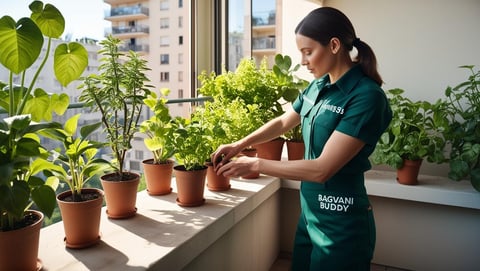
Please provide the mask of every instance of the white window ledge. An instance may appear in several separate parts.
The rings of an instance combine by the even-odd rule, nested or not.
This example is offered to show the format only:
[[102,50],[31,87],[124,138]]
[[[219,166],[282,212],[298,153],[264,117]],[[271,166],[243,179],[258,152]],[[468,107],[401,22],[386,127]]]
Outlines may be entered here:
[[[175,180],[172,181],[173,193],[165,196],[149,196],[144,190],[137,195],[137,216],[123,220],[108,220],[104,208],[102,211],[100,244],[90,248],[79,250],[66,249],[63,242],[64,234],[63,224],[60,222],[42,229],[40,239],[39,257],[43,263],[44,270],[180,270],[210,247],[238,224],[271,198],[281,187],[295,189],[299,188],[300,182],[275,178],[262,175],[258,180],[231,180],[231,190],[220,192],[205,191],[206,204],[198,207],[182,208],[176,204],[176,195]],[[480,195],[468,181],[456,182],[441,177],[421,175],[419,179],[420,184],[415,186],[400,185],[396,181],[394,172],[372,170],[366,173],[366,185],[369,195],[388,198],[475,209],[480,210]],[[275,227],[269,223],[266,228]]]
[[[412,186],[399,184],[396,180],[396,173],[392,171],[371,170],[365,173],[365,183],[368,195],[397,199],[413,201],[466,208],[480,209],[480,193],[474,189],[469,181],[465,180],[457,182],[444,177],[425,175],[420,175],[418,179],[419,184]],[[282,187],[294,189],[299,189],[300,183],[296,181],[286,180],[282,180]]]
[[137,214],[133,218],[122,220],[114,220],[108,219],[103,208],[100,228],[101,234],[100,244],[86,249],[76,250],[66,249],[63,242],[64,234],[63,223],[60,222],[42,229],[40,239],[39,257],[42,261],[44,270],[144,270],[148,269],[163,270],[180,270],[265,201],[280,189],[280,182],[278,178],[262,176],[254,180],[231,180],[231,190],[220,192],[212,192],[205,189],[205,204],[199,207],[183,208],[176,204],[176,195],[175,180],[172,180],[173,193],[163,196],[149,196],[144,190],[137,195]]

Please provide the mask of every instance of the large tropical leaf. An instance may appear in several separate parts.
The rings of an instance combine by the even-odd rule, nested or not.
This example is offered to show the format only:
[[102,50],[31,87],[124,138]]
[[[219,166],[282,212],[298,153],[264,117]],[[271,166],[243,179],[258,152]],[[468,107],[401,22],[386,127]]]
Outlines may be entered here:
[[29,6],[30,10],[32,11],[31,18],[38,26],[43,34],[47,37],[54,38],[60,38],[64,31],[65,27],[65,21],[63,16],[59,10],[54,6],[50,4],[43,5],[42,1],[33,1]]
[[84,71],[88,64],[88,52],[80,43],[72,42],[68,44],[61,44],[56,48],[54,56],[54,67],[55,75],[58,81],[64,86],[68,85],[71,82],[79,77]]
[[9,16],[0,17],[0,51],[2,52],[0,55],[0,62],[9,70],[16,74],[18,74],[32,65],[38,57],[42,48],[44,39],[43,38],[42,33],[36,24],[29,18],[21,18],[17,23]]

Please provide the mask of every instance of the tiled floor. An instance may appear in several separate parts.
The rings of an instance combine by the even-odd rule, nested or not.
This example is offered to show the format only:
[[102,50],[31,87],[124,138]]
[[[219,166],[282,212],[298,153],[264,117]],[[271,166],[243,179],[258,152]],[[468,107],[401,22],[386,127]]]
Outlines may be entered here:
[[[278,258],[274,264],[271,267],[269,271],[288,271],[290,266],[290,260],[285,258]],[[400,269],[386,266],[374,264],[371,264],[371,268],[370,271],[408,271],[404,269]]]

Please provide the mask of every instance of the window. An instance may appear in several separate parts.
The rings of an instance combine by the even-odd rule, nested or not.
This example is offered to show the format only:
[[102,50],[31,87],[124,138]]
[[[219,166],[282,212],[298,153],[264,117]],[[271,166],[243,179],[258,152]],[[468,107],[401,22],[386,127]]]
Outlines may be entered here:
[[181,8],[183,7],[183,0],[179,0],[178,3],[178,7]]
[[179,45],[182,45],[183,43],[183,36],[179,36]]
[[178,80],[179,82],[183,82],[183,71],[179,71],[178,74]]
[[178,64],[183,64],[183,53],[179,53],[178,56]]
[[169,64],[169,54],[161,54],[160,57],[160,64]]
[[144,160],[144,152],[140,150],[135,150],[135,159],[138,160]]
[[183,16],[179,16],[178,19],[178,27],[181,28],[183,27]]
[[160,81],[163,82],[168,82],[169,80],[169,72],[161,72],[160,75]]
[[[183,99],[184,97],[184,93],[183,89],[178,89],[178,97],[179,99]],[[179,105],[180,107],[184,105],[184,103],[178,103],[178,107]]]
[[138,171],[142,170],[140,168],[140,163],[137,161],[130,161],[130,170],[134,171]]
[[169,8],[169,0],[160,0],[160,10],[168,10]]
[[163,47],[169,46],[170,42],[169,40],[169,36],[161,36],[160,39],[160,46]]
[[169,28],[169,18],[161,18],[160,21],[160,27],[161,29],[165,29]]

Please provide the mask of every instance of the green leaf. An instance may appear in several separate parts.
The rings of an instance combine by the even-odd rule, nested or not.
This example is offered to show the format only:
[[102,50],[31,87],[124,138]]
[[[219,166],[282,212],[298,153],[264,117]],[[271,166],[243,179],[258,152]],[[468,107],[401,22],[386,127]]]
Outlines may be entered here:
[[18,74],[32,65],[36,60],[40,54],[43,44],[43,37],[41,31],[31,19],[27,18],[22,18],[16,23],[10,16],[5,16],[0,19],[0,51],[2,52],[0,55],[0,62],[9,70],[16,74]]
[[80,44],[76,42],[73,42],[68,44],[61,44],[56,48],[54,56],[54,69],[55,75],[57,79],[63,86],[67,86],[71,82],[79,77],[84,71],[88,64],[88,53],[86,49]]
[[103,124],[100,122],[98,122],[93,124],[87,125],[85,125],[81,127],[80,134],[82,138],[86,138],[87,137],[100,127]]
[[64,129],[67,133],[70,136],[74,136],[75,134],[76,133],[78,120],[81,114],[76,114],[70,118],[65,122]]
[[46,4],[43,8],[43,3],[40,1],[33,1],[29,6],[32,12],[31,18],[38,26],[43,34],[44,35],[51,38],[60,38],[64,31],[65,27],[65,21],[63,16],[59,10],[54,6],[50,4]]
[[32,198],[34,202],[37,206],[47,217],[51,217],[56,205],[56,198],[55,191],[50,186],[46,185],[42,185],[37,187],[32,190]]
[[70,100],[68,95],[64,93],[58,94],[55,93],[51,95],[50,106],[52,111],[56,113],[58,115],[63,115],[66,111],[67,110],[70,103]]

